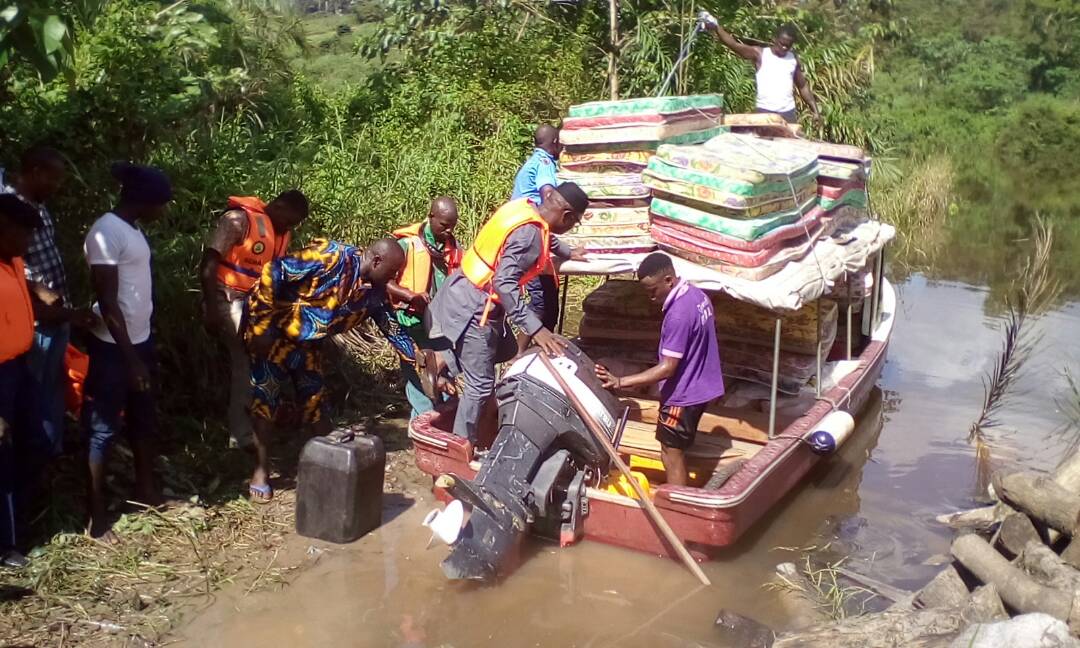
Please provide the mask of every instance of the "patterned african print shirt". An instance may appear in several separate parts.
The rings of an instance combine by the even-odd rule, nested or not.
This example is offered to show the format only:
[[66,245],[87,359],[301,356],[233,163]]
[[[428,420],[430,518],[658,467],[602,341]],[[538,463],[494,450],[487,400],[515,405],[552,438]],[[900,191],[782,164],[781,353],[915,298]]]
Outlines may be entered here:
[[376,309],[386,307],[385,288],[372,286],[363,280],[360,269],[363,252],[360,248],[329,240],[316,240],[307,248],[272,261],[264,266],[259,283],[250,295],[248,305],[249,310],[245,338],[249,343],[256,337],[271,336],[277,346],[316,341],[348,330],[363,322]]

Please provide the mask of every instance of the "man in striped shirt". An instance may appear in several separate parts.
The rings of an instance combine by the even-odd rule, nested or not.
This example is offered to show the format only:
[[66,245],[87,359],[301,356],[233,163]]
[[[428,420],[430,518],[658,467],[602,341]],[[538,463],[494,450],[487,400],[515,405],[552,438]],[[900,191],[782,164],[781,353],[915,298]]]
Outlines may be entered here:
[[33,232],[24,260],[26,277],[37,316],[32,346],[27,357],[30,371],[39,386],[38,399],[54,456],[62,451],[64,405],[64,359],[72,324],[81,327],[92,327],[97,318],[87,309],[74,309],[70,307],[64,264],[56,240],[56,225],[45,204],[60,190],[66,175],[66,163],[59,151],[45,146],[33,146],[21,155],[19,172],[7,178],[0,169],[0,194],[15,194],[38,211],[42,225]]

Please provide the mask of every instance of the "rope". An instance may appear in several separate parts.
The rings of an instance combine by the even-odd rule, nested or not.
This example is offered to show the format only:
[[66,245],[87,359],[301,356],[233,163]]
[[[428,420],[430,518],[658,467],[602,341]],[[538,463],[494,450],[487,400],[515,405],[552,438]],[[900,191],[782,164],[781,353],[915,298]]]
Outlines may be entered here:
[[670,71],[661,85],[656,95],[658,97],[664,96],[674,77],[680,67],[691,56],[691,48],[696,37],[703,29],[699,21],[690,33],[689,37],[685,40],[680,48],[679,54]]

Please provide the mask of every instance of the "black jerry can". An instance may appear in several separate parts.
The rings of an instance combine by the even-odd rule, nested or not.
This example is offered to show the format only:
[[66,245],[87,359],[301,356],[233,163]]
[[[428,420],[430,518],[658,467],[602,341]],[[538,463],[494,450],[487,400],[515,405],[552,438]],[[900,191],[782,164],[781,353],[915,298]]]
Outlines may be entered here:
[[385,451],[381,438],[347,429],[339,429],[324,437],[314,437],[306,443],[301,453],[298,472],[296,516],[296,530],[299,535],[337,543],[352,542],[380,526],[385,465]]

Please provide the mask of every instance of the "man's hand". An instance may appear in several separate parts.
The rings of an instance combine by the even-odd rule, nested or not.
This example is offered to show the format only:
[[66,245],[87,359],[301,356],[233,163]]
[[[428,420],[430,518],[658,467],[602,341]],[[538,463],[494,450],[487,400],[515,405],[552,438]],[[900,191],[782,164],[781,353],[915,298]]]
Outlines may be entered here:
[[97,314],[90,309],[74,309],[70,311],[69,321],[74,327],[82,329],[88,329],[96,327],[101,321]]
[[599,364],[595,364],[595,371],[597,378],[601,381],[602,385],[605,389],[618,389],[620,386],[620,379],[612,374],[610,372],[607,368]]
[[570,251],[570,260],[577,261],[587,261],[587,256],[586,258],[587,253],[586,248],[582,246],[573,247]]
[[457,397],[457,388],[454,381],[445,376],[440,376],[436,382],[436,392],[444,394],[453,397]]
[[430,298],[427,294],[410,291],[405,300],[408,305],[408,310],[413,313],[418,315],[424,312],[430,302]]
[[698,22],[704,30],[711,30],[717,28],[719,24],[716,18],[711,15],[708,11],[703,10],[698,13]]
[[819,128],[823,128],[823,118],[820,112],[815,111],[812,115],[812,120],[815,126]]
[[557,357],[562,356],[569,343],[566,339],[553,333],[546,328],[540,328],[533,336],[533,341],[544,352],[550,357]]
[[5,419],[0,418],[0,443],[4,443],[8,435],[9,425]]
[[136,357],[128,359],[129,387],[136,392],[147,392],[151,390],[152,386],[150,372],[143,361]]

